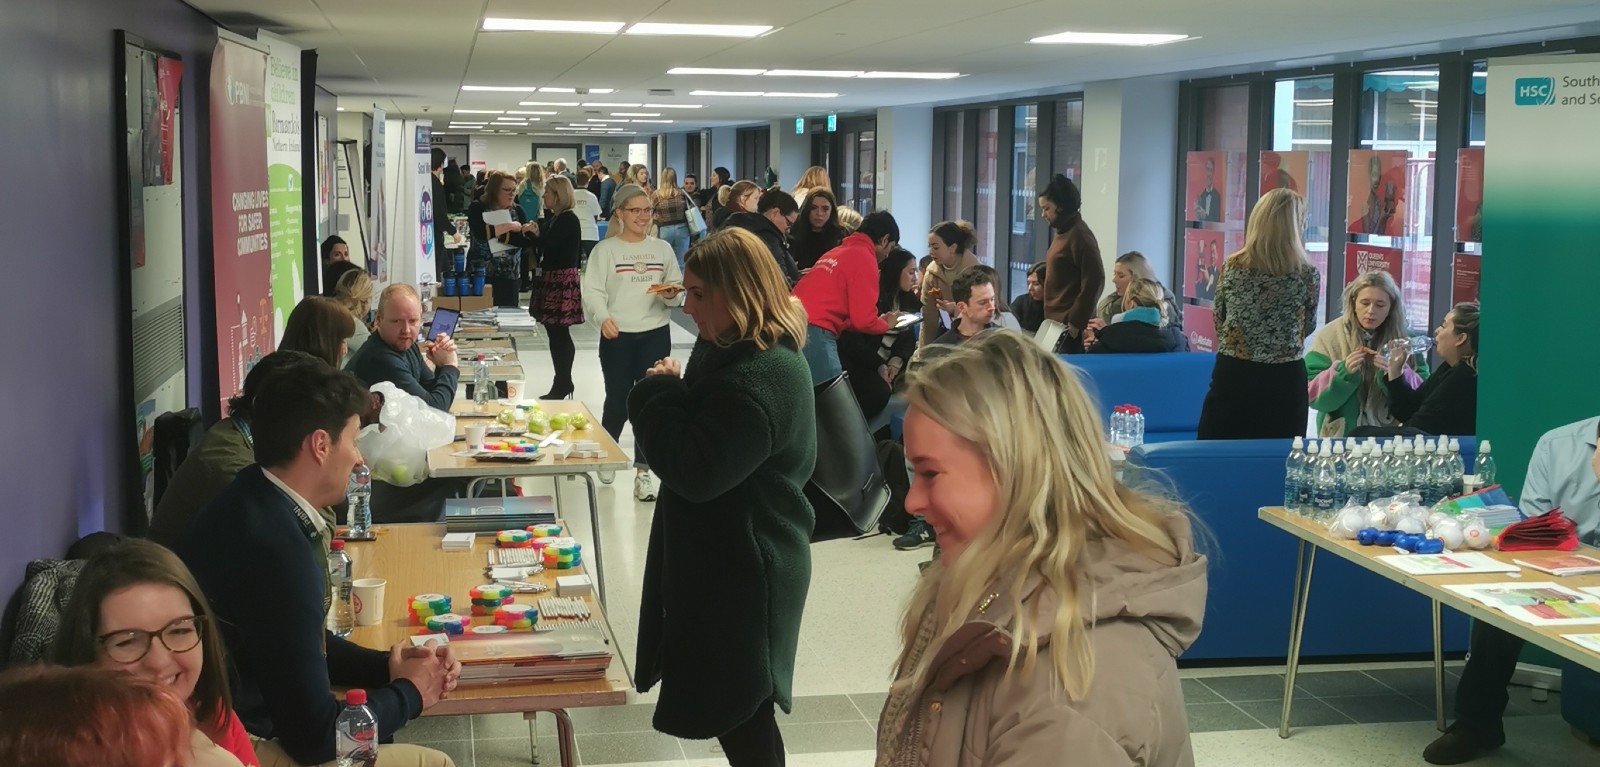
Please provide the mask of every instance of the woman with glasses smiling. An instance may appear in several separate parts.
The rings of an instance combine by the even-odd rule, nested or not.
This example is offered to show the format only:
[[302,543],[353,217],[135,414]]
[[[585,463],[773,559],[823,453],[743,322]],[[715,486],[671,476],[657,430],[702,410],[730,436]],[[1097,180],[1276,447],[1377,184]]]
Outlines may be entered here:
[[[608,227],[607,237],[594,248],[582,280],[583,311],[601,330],[599,353],[606,389],[601,423],[613,439],[618,439],[627,420],[627,398],[635,383],[671,351],[670,307],[681,305],[683,288],[680,266],[671,244],[648,234],[656,209],[651,195],[638,185],[629,184],[618,189],[613,196],[613,218]],[[636,439],[635,446],[635,498],[643,503],[656,500],[656,489],[647,458]],[[600,481],[609,484],[614,478],[613,472],[601,472]]]

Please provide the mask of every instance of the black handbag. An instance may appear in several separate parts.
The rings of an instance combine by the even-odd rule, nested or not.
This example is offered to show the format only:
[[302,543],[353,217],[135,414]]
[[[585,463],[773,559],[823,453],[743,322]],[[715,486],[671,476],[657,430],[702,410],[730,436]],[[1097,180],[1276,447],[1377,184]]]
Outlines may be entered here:
[[890,502],[890,490],[880,470],[876,443],[844,374],[814,387],[817,436],[817,456],[813,474],[804,487],[805,495],[815,510],[816,522],[812,537],[812,543],[867,534],[875,530],[878,519]]

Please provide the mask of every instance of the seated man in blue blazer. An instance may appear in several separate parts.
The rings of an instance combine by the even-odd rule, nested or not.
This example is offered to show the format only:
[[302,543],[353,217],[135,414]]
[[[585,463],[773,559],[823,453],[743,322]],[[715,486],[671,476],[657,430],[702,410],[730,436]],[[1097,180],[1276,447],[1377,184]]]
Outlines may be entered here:
[[[455,687],[461,668],[448,648],[395,646],[386,651],[363,649],[324,628],[330,599],[327,562],[330,530],[316,509],[342,500],[351,470],[363,460],[356,444],[360,415],[370,407],[368,394],[354,376],[325,365],[270,375],[255,397],[250,441],[255,460],[194,517],[173,548],[191,570],[216,614],[215,628],[226,645],[235,673],[233,704],[265,764],[319,765],[336,759],[336,720],[343,706],[331,690],[334,685],[365,689],[382,737],[389,738]],[[449,765],[446,755],[412,746],[383,746],[391,763]]]
[[[421,305],[419,296],[412,286],[396,282],[382,290],[376,314],[377,329],[358,350],[354,350],[345,368],[369,387],[380,382],[390,382],[400,389],[423,399],[433,408],[448,412],[454,398],[459,380],[458,359],[455,343],[443,334],[421,345],[417,340],[421,330]],[[424,352],[431,365],[424,361]]]
[[[1426,762],[1442,765],[1460,764],[1479,758],[1500,747],[1505,741],[1502,719],[1509,700],[1507,690],[1525,641],[1479,620],[1474,623],[1471,639],[1471,652],[1460,679],[1456,699],[1456,721],[1423,752]],[[1600,545],[1600,416],[1557,428],[1540,437],[1531,458],[1520,500],[1521,512],[1530,517],[1559,508],[1574,523],[1585,544]]]

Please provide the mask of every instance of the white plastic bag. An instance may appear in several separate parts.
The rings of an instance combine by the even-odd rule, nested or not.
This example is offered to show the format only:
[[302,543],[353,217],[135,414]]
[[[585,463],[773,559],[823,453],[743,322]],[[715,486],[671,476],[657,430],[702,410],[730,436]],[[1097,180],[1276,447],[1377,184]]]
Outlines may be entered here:
[[427,454],[430,449],[452,443],[456,432],[455,416],[433,408],[420,398],[405,392],[388,382],[380,382],[370,388],[384,397],[379,423],[363,428],[358,437],[358,446],[371,470],[372,478],[399,487],[415,485],[428,477]]

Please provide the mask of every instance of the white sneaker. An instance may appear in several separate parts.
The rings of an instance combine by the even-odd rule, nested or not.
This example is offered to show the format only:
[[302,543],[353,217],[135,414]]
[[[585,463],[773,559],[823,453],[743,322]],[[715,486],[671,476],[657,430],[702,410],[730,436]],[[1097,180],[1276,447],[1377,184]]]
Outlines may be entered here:
[[652,474],[647,470],[639,470],[636,475],[634,493],[636,500],[642,502],[654,502],[657,498],[656,484]]
[[609,485],[614,482],[616,472],[611,470],[598,471],[598,478],[602,484]]

